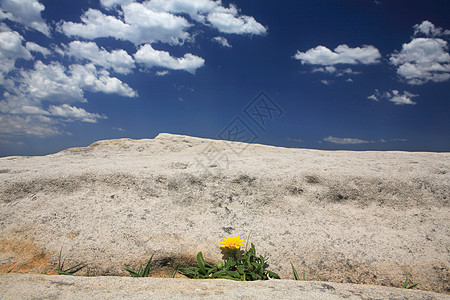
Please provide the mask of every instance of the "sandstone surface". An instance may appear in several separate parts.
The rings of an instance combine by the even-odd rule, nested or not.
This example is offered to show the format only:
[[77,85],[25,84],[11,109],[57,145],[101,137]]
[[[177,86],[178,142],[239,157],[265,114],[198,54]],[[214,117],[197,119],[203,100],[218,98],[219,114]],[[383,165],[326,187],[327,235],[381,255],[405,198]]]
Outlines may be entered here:
[[[278,273],[284,279],[293,279],[291,261],[300,273],[304,272],[307,280],[400,287],[408,274],[411,283],[419,283],[417,289],[449,294],[450,238],[449,216],[450,174],[450,153],[327,151],[285,148],[214,140],[160,133],[155,139],[134,140],[126,139],[99,141],[87,147],[70,149],[48,156],[0,158],[0,272],[54,274],[60,249],[66,266],[83,262],[88,265],[76,275],[89,276],[127,275],[123,268],[124,264],[137,267],[155,253],[151,276],[159,277],[168,276],[175,265],[192,265],[198,251],[202,251],[207,261],[216,262],[222,258],[219,241],[223,237],[239,234],[254,243],[258,252],[269,258],[269,269]],[[19,274],[1,276],[9,282]],[[64,279],[59,280],[79,280],[78,285],[87,279]],[[25,277],[36,284],[36,277]],[[294,284],[283,281],[283,286]]]
[[11,275],[0,275],[0,283],[1,299],[129,299],[289,299],[332,300],[342,299],[353,300],[367,299],[414,300],[449,300],[450,296],[431,292],[367,285],[347,284],[327,282],[309,282],[288,280],[241,282],[220,279],[212,280],[199,280],[147,278],[111,277],[91,277],[23,274],[25,275]]

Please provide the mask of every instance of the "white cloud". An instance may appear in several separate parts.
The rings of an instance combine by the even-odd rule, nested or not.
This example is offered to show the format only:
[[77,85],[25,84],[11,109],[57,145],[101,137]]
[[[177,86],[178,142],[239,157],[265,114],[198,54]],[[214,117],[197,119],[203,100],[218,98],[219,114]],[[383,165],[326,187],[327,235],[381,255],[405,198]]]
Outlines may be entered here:
[[394,103],[397,105],[414,105],[417,103],[413,101],[412,102],[412,98],[416,97],[420,96],[419,95],[411,93],[407,91],[403,91],[403,93],[402,93],[397,90],[393,90],[382,93],[377,89],[375,89],[374,93],[371,95],[367,97],[367,99],[375,101],[379,101],[381,99],[385,99]]
[[207,20],[215,27],[220,31],[224,33],[242,34],[261,35],[265,34],[267,30],[264,26],[256,21],[253,17],[249,16],[237,16],[237,11],[232,5],[230,9],[220,9],[207,15]]
[[26,42],[26,49],[31,52],[41,53],[44,56],[50,55],[51,53],[51,51],[44,47],[37,44],[33,42]]
[[31,97],[35,99],[44,100],[54,102],[68,103],[81,101],[82,102],[86,102],[82,88],[78,82],[74,80],[71,76],[66,74],[66,70],[64,66],[58,63],[54,63],[47,65],[40,60],[36,61],[34,70],[23,70],[20,72],[21,76],[19,89],[25,97]]
[[378,63],[381,56],[380,52],[375,47],[370,45],[361,47],[351,48],[344,44],[337,46],[333,51],[323,46],[318,46],[303,52],[298,51],[294,57],[295,59],[300,60],[302,64],[308,64],[328,66],[339,64],[373,64]]
[[13,115],[0,115],[0,136],[30,136],[45,137],[59,135],[64,133],[58,129],[55,121],[45,116],[39,115],[29,115],[25,116]]
[[162,42],[166,43],[179,44],[186,40],[190,37],[186,29],[191,26],[183,17],[176,16],[166,12],[155,12],[146,8],[143,4],[137,3],[132,3],[127,5],[122,6],[124,19],[125,22],[113,16],[104,14],[98,10],[90,9],[81,16],[82,23],[64,22],[60,25],[62,31],[69,36],[77,36],[89,39],[93,39],[101,37],[112,37],[121,40],[127,40],[137,45],[145,43]]
[[357,75],[362,73],[360,72],[354,71],[350,68],[341,69],[337,68],[334,66],[325,66],[323,67],[319,67],[313,68],[311,72],[316,73],[320,72],[321,73],[325,73],[332,74],[338,77],[348,75]]
[[448,51],[448,46],[447,42],[439,38],[416,38],[407,44],[403,44],[401,51],[391,55],[390,60],[391,64],[397,67],[397,74],[409,84],[414,85],[418,85],[423,84],[429,81],[440,82],[450,79],[450,55]]
[[[32,56],[28,50],[22,45],[23,37],[18,33],[14,31],[4,31],[0,33],[0,74],[5,75],[9,72],[14,69],[16,60],[20,58],[26,59],[28,60],[32,59]],[[1,84],[3,80],[0,80],[0,84]]]
[[101,5],[106,8],[111,8],[118,5],[125,5],[134,2],[134,0],[100,0]]
[[1,4],[1,8],[3,11],[1,15],[5,18],[9,19],[12,21],[17,22],[22,24],[28,28],[34,29],[48,36],[51,34],[49,28],[41,16],[41,13],[46,7],[37,0],[2,0]]
[[71,75],[71,80],[80,87],[87,90],[94,92],[101,92],[107,94],[117,94],[126,97],[136,97],[138,96],[137,92],[117,78],[109,76],[109,72],[105,70],[98,71],[93,64],[88,64],[86,65],[72,65],[69,67]]
[[162,11],[174,13],[184,13],[189,15],[193,19],[200,22],[203,22],[205,18],[204,14],[212,11],[218,7],[220,7],[220,1],[202,0],[154,0],[145,2],[145,5],[150,9],[156,11]]
[[165,76],[171,73],[167,70],[162,70],[164,71],[159,71],[155,72],[155,75],[160,76]]
[[[94,64],[80,65],[72,65],[67,68],[57,62],[47,65],[38,60],[32,70],[20,70],[15,78],[9,79],[4,87],[6,90],[0,103],[0,111],[7,116],[2,119],[0,134],[21,135],[49,136],[62,133],[59,129],[61,122],[74,121],[89,122],[93,123],[106,117],[102,115],[88,112],[83,109],[68,104],[87,101],[84,96],[84,91],[100,92],[108,94],[117,94],[128,97],[136,97],[137,93],[126,84],[115,78],[110,76],[106,70],[97,70]],[[9,126],[16,126],[13,128],[6,128]],[[52,103],[61,103],[56,105]]]
[[153,46],[146,44],[139,49],[135,55],[134,54],[136,62],[144,64],[147,68],[158,67],[162,67],[175,70],[184,70],[194,74],[196,70],[204,65],[204,59],[194,55],[190,53],[185,54],[183,58],[176,58],[171,56],[169,52],[156,50],[151,47]]
[[233,46],[231,46],[226,38],[221,36],[217,36],[213,38],[213,42],[214,41],[221,45],[221,46],[230,48]]
[[95,113],[90,113],[82,108],[71,106],[67,104],[62,105],[58,106],[51,105],[49,108],[50,115],[62,117],[66,118],[65,122],[66,121],[74,119],[79,120],[83,122],[96,123],[98,119],[106,119],[106,117]]
[[100,49],[95,42],[90,42],[72,41],[68,46],[65,53],[70,56],[77,58],[79,60],[87,60],[98,66],[101,66],[108,69],[113,69],[116,73],[127,74],[131,73],[133,68],[135,67],[134,63],[134,59],[124,50],[114,50],[111,52],[109,52],[104,49]]
[[369,143],[373,143],[372,141],[368,141],[355,138],[341,138],[329,136],[330,137],[323,138],[323,141],[338,144],[360,144]]
[[379,101],[379,97],[378,99],[377,95],[373,94],[369,96],[368,95],[367,99],[375,101]]
[[414,36],[419,36],[423,35],[427,37],[433,37],[446,35],[450,35],[450,30],[444,30],[443,28],[437,27],[432,23],[430,21],[426,20],[421,23],[422,24],[417,24],[413,26],[414,32]]
[[102,0],[101,4],[108,9],[119,6],[119,17],[103,14],[100,10],[90,9],[81,16],[81,23],[63,21],[60,26],[61,30],[68,36],[77,36],[89,39],[94,39],[100,37],[113,37],[117,39],[130,41],[136,45],[159,42],[174,44],[179,44],[192,39],[188,29],[193,26],[185,17],[176,14],[189,15],[192,20],[207,25],[211,25],[223,33],[246,34],[260,35],[266,33],[266,28],[250,16],[239,15],[237,8],[231,4],[229,8],[221,6],[221,1],[201,0],[155,0],[138,3],[129,1],[109,0]]
[[401,93],[397,90],[391,90],[390,92],[386,92],[384,97],[386,98],[397,105],[413,105],[417,104],[411,99],[418,96],[407,91],[405,91]]
[[332,81],[328,80],[324,80],[326,79],[322,80],[321,79],[321,83],[325,85],[327,85],[331,84]]

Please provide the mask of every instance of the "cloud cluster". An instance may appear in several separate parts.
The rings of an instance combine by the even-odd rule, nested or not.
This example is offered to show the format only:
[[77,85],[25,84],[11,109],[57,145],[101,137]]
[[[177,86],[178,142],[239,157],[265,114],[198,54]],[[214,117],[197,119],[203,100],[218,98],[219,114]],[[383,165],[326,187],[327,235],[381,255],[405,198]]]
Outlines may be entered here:
[[[393,53],[388,56],[390,64],[396,68],[397,74],[401,80],[411,85],[420,85],[430,81],[437,82],[442,82],[450,79],[450,58],[448,42],[444,38],[450,36],[450,31],[436,26],[429,21],[424,21],[420,24],[413,25],[414,35],[410,42],[403,44],[402,49]],[[294,58],[303,64],[317,66],[312,69],[313,73],[319,72],[331,74],[337,76],[342,76],[348,74],[359,74],[350,68],[338,69],[337,65],[367,65],[376,64],[381,62],[381,55],[378,49],[371,45],[353,48],[351,48],[345,44],[341,44],[333,50],[321,45],[303,52],[299,51],[295,54]]]
[[397,105],[414,105],[417,103],[412,100],[412,99],[419,96],[419,95],[411,93],[407,91],[399,92],[401,91],[395,90],[387,91],[383,93],[381,92],[377,89],[375,89],[374,93],[371,95],[367,97],[367,99],[375,101],[379,101],[381,99],[385,99],[392,102]]
[[153,0],[140,3],[129,1],[106,0],[101,2],[104,7],[118,12],[122,17],[104,13],[96,9],[88,9],[81,17],[81,24],[69,21],[63,21],[60,25],[60,30],[69,36],[80,37],[87,39],[93,39],[101,37],[112,37],[120,40],[129,41],[137,45],[159,42],[174,44],[181,44],[192,38],[189,29],[195,25],[183,15],[188,15],[193,21],[215,28],[221,32],[231,34],[241,34],[260,35],[265,34],[267,29],[250,16],[240,15],[237,8],[231,4],[228,8],[221,5],[220,1],[204,0]]
[[414,35],[411,41],[402,45],[402,49],[390,55],[390,63],[397,68],[397,73],[400,78],[410,85],[421,85],[429,81],[438,82],[446,81],[450,79],[450,58],[448,42],[442,38],[450,36],[450,30],[445,30],[433,24],[427,20],[413,26],[414,31]]
[[4,19],[8,19],[15,22],[19,23],[23,25],[27,28],[36,30],[48,36],[50,35],[50,30],[48,26],[41,16],[41,12],[45,9],[44,5],[37,0],[2,0],[0,6],[0,20]]
[[[3,94],[0,100],[0,137],[28,135],[44,137],[66,133],[60,129],[64,127],[64,122],[85,122],[94,123],[107,117],[100,113],[88,112],[76,103],[87,103],[86,92],[109,94],[130,98],[138,97],[138,92],[117,76],[123,77],[144,69],[156,68],[155,76],[165,76],[170,74],[168,70],[180,70],[195,74],[196,70],[204,65],[204,59],[191,53],[186,53],[180,57],[173,56],[170,52],[157,50],[154,44],[161,43],[180,46],[187,42],[195,42],[194,36],[199,33],[195,26],[207,26],[224,34],[261,35],[266,33],[266,28],[256,21],[253,17],[242,15],[235,5],[224,7],[220,1],[206,0],[100,0],[101,9],[90,8],[81,14],[79,22],[61,20],[52,27],[41,16],[46,7],[38,0],[1,0],[0,5],[0,20],[5,22],[0,23],[0,86]],[[36,31],[46,36],[47,40],[52,40],[52,30],[56,30],[73,40],[67,43],[45,47],[31,40],[25,40],[22,33],[28,30]],[[112,38],[127,45],[126,49],[112,49],[99,46],[98,38]],[[231,47],[225,37],[221,36],[214,41],[225,47]],[[130,42],[135,48],[134,53],[130,52]],[[25,66],[21,61],[29,61]]]

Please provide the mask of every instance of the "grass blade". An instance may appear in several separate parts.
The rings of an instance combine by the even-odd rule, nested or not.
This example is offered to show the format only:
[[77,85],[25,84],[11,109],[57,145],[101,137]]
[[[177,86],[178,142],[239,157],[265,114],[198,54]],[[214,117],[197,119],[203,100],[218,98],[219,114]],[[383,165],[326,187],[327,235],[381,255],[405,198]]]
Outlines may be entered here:
[[171,278],[175,278],[175,276],[178,271],[178,266],[176,266],[172,272],[171,277]]
[[291,261],[292,271],[293,269],[294,279],[296,280],[300,280],[300,278],[293,264],[292,263]]
[[144,270],[143,271],[141,278],[142,277],[147,277],[149,273],[150,267],[151,262],[154,255],[153,253],[149,260]]

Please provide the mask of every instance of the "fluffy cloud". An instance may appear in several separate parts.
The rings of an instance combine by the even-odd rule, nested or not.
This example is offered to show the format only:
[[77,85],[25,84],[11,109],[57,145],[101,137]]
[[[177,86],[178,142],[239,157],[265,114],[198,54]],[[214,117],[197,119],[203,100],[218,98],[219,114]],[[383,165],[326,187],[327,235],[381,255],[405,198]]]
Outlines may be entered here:
[[368,141],[355,138],[341,138],[330,136],[322,139],[324,141],[336,144],[357,144],[372,143],[372,141]]
[[146,6],[150,9],[156,11],[163,11],[173,13],[182,13],[187,14],[193,19],[197,21],[202,22],[206,19],[204,15],[220,7],[220,1],[202,0],[153,0],[145,2]]
[[107,117],[94,113],[90,113],[83,109],[68,105],[67,103],[59,106],[50,105],[49,109],[50,115],[62,117],[66,118],[66,121],[74,119],[79,120],[83,122],[96,123],[98,119],[104,119]]
[[226,33],[240,34],[244,34],[261,35],[266,33],[267,29],[261,24],[256,21],[253,17],[249,16],[237,16],[237,9],[221,9],[214,12],[208,14],[207,19],[210,23],[220,31]]
[[220,1],[202,0],[155,0],[138,3],[129,1],[107,0],[101,0],[102,5],[109,9],[120,5],[120,13],[124,18],[103,14],[100,10],[90,9],[81,16],[81,23],[67,22],[62,22],[59,29],[67,35],[82,37],[88,39],[94,39],[100,37],[113,37],[120,40],[128,40],[136,45],[159,42],[174,44],[180,44],[192,38],[188,30],[192,25],[185,17],[175,14],[187,14],[194,20],[203,24],[212,26],[224,33],[261,35],[266,33],[266,28],[250,16],[239,15],[237,8],[232,5],[228,8],[221,6]]
[[323,46],[318,46],[303,52],[298,51],[294,57],[295,59],[300,60],[302,64],[308,64],[328,66],[339,64],[374,64],[379,62],[381,55],[377,48],[371,45],[367,46],[352,48],[344,44],[337,46],[333,51]]
[[55,121],[48,117],[40,115],[28,115],[24,116],[14,115],[0,115],[0,136],[30,136],[45,137],[64,134],[58,129]]
[[[22,45],[23,37],[18,33],[14,31],[4,31],[0,33],[0,74],[4,76],[13,69],[14,69],[16,60],[20,58],[26,59],[28,60],[32,59],[32,56],[28,50]],[[2,81],[0,79],[0,84]]]
[[5,18],[9,19],[12,21],[17,22],[22,24],[28,28],[34,29],[48,36],[51,34],[49,28],[41,16],[41,13],[46,7],[37,0],[2,0],[1,3],[0,19]]
[[153,49],[151,45],[147,44],[139,49],[135,55],[134,54],[136,62],[144,64],[147,68],[157,67],[161,67],[169,69],[178,70],[184,70],[194,74],[196,70],[204,65],[204,59],[194,55],[190,53],[185,54],[183,58],[178,58],[172,57],[169,53],[165,51],[161,51]]
[[54,102],[66,103],[81,102],[86,102],[84,95],[84,90],[95,92],[102,92],[108,94],[117,94],[127,97],[136,97],[137,93],[126,84],[122,82],[118,79],[110,76],[106,70],[100,70],[99,72],[93,64],[81,65],[71,65],[68,70],[64,66],[59,63],[54,63],[47,65],[40,61],[36,61],[34,70],[21,71],[22,83],[18,88],[23,94],[36,99]]
[[[33,41],[26,41],[19,32],[13,31],[5,23],[0,23],[0,85],[3,94],[0,99],[0,111],[3,115],[0,121],[0,134],[46,136],[66,133],[60,130],[63,122],[76,121],[92,123],[107,117],[76,106],[77,102],[87,102],[86,92],[114,94],[126,97],[138,97],[137,92],[120,79],[110,74],[129,74],[136,70],[136,63],[148,68],[157,67],[156,76],[166,76],[170,70],[184,70],[193,74],[206,63],[204,59],[188,52],[183,57],[175,57],[170,52],[155,50],[152,43],[164,43],[174,45],[181,45],[186,42],[195,42],[194,25],[207,26],[224,33],[245,34],[263,34],[267,30],[252,17],[242,15],[234,5],[223,7],[221,1],[211,0],[100,0],[103,10],[90,8],[81,14],[79,22],[61,21],[55,28],[73,40],[68,45],[46,47]],[[42,18],[40,13],[46,8],[37,0],[0,0],[0,20],[8,19],[25,29],[33,29],[41,32],[50,38],[50,28]],[[124,49],[106,50],[91,40],[108,37],[133,43],[138,49],[134,55],[130,55]],[[225,37],[218,36],[213,40],[225,47],[231,47]],[[34,62],[20,65],[15,63],[22,58]],[[71,58],[72,62],[54,60],[59,57]],[[72,38],[81,36],[81,42]]]
[[0,121],[0,134],[46,136],[62,134],[59,128],[60,122],[77,121],[94,123],[107,117],[96,113],[90,113],[82,108],[75,107],[69,103],[87,102],[84,96],[84,91],[100,92],[108,94],[117,94],[128,97],[136,97],[137,93],[126,84],[114,77],[109,76],[108,70],[97,70],[94,64],[78,65],[72,65],[67,68],[59,63],[55,62],[47,65],[38,60],[32,70],[19,70],[17,78],[9,79],[4,86],[6,90],[3,95],[3,99],[0,103],[0,112],[6,115]]
[[26,42],[26,49],[30,51],[31,52],[40,53],[44,56],[50,55],[51,53],[51,51],[46,48],[39,45],[33,42]]
[[416,97],[420,96],[419,95],[411,93],[407,91],[403,91],[403,93],[402,93],[397,90],[393,90],[382,93],[379,90],[375,89],[374,93],[371,95],[367,97],[367,99],[375,101],[379,101],[381,99],[385,99],[394,103],[397,105],[414,105],[417,103],[413,101],[412,102],[412,98]]
[[84,13],[81,19],[82,23],[64,22],[60,25],[61,29],[66,35],[82,37],[88,39],[93,39],[101,37],[112,37],[121,40],[127,40],[132,42],[137,45],[144,43],[162,42],[166,43],[179,44],[189,38],[189,33],[184,30],[191,26],[183,17],[176,16],[166,12],[155,12],[147,8],[143,4],[137,3],[133,3],[123,6],[124,22],[116,17],[104,14],[100,11],[95,9],[90,9]]
[[233,46],[231,46],[226,38],[221,36],[217,36],[213,38],[213,42],[214,41],[221,45],[221,46],[230,48]]
[[417,104],[411,99],[418,96],[407,91],[405,91],[401,93],[397,90],[393,90],[385,93],[385,98],[394,103],[397,105],[413,105]]
[[101,92],[107,94],[117,94],[126,97],[136,97],[138,96],[137,92],[117,78],[109,76],[109,72],[105,70],[97,70],[93,64],[89,64],[85,65],[72,65],[69,67],[71,75],[70,80],[71,80],[80,87],[89,91],[96,92]]
[[391,64],[397,67],[397,74],[409,84],[416,85],[420,85],[429,81],[440,82],[450,79],[450,56],[448,50],[448,46],[447,42],[439,38],[415,38],[410,42],[403,45],[401,51],[391,55],[390,60]]
[[101,66],[107,69],[113,69],[116,73],[127,74],[131,73],[133,68],[135,67],[134,63],[134,59],[124,50],[114,50],[111,52],[99,48],[95,42],[90,42],[72,41],[68,46],[65,53],[70,56],[82,61],[87,60],[98,66]]
[[111,8],[118,5],[125,5],[133,2],[135,0],[100,0],[101,5],[106,8]]
[[429,21],[427,20],[419,24],[414,25],[413,30],[414,28],[414,34],[415,36],[419,36],[423,35],[427,37],[433,37],[446,35],[450,35],[450,30],[445,30],[439,27],[437,27]]

